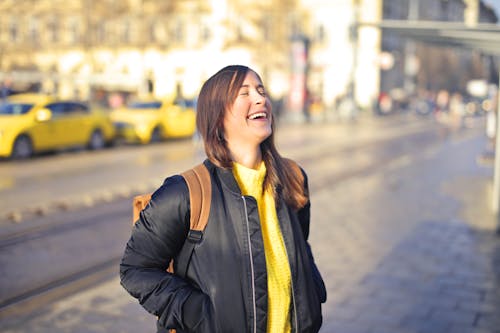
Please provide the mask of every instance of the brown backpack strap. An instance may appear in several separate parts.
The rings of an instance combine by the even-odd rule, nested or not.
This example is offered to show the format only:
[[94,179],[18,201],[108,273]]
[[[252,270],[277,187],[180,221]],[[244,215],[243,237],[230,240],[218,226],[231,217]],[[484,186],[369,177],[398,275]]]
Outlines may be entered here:
[[212,191],[210,174],[204,164],[199,164],[193,168],[182,173],[183,176],[188,186],[190,195],[190,207],[191,211],[190,220],[190,230],[202,232],[205,228],[208,222],[208,218],[210,210],[211,196],[211,189]]
[[[208,216],[210,211],[211,193],[211,181],[209,172],[203,163],[201,163],[193,168],[185,171],[181,174],[187,183],[190,195],[190,204],[191,208],[190,219],[190,229],[194,230],[203,231],[208,221]],[[138,195],[133,198],[133,207],[132,222],[134,223],[138,220],[140,212],[145,208],[151,199],[152,193],[147,193],[145,194]]]
[[190,230],[182,248],[175,262],[176,265],[175,270],[176,275],[182,277],[186,276],[187,270],[192,254],[197,243],[201,241],[203,236],[203,232],[208,222],[211,202],[211,179],[208,170],[204,164],[200,164],[190,170],[183,172],[182,175],[185,179],[188,185],[190,196],[191,217],[190,218]]
[[140,212],[146,207],[149,202],[151,198],[152,193],[148,193],[146,194],[138,195],[133,198],[133,206],[132,223],[134,223],[138,220]]

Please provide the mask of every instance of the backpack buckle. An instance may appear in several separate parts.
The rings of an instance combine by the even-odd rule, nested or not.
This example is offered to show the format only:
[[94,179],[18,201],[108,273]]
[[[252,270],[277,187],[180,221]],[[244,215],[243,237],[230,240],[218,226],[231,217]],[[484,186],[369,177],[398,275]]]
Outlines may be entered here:
[[203,232],[198,230],[191,230],[193,229],[189,230],[188,236],[187,236],[189,240],[190,241],[194,243],[198,243],[202,240]]

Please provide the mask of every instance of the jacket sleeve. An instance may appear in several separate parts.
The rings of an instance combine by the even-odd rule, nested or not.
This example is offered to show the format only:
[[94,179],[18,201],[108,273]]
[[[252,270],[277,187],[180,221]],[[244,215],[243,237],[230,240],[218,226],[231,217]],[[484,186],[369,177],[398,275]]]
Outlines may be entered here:
[[189,204],[189,190],[182,176],[174,176],[166,179],[163,185],[153,193],[151,200],[145,209],[141,212],[138,220],[134,225],[131,236],[126,246],[120,265],[120,283],[149,312],[157,316],[159,324],[164,327],[190,330],[191,324],[195,326],[199,323],[192,323],[191,314],[188,307],[197,312],[197,321],[209,313],[199,313],[199,309],[206,309],[210,303],[208,297],[183,278],[166,272],[170,261],[179,253],[189,230],[190,209]]
[[[298,216],[303,235],[306,242],[307,250],[311,265],[317,293],[319,298],[322,303],[326,302],[327,295],[325,285],[321,275],[315,263],[311,248],[308,239],[309,235],[310,223],[310,213],[311,203],[309,199],[305,206],[298,211]],[[306,190],[306,193],[309,193],[308,185],[308,181],[306,173],[302,170],[304,178],[304,186]]]

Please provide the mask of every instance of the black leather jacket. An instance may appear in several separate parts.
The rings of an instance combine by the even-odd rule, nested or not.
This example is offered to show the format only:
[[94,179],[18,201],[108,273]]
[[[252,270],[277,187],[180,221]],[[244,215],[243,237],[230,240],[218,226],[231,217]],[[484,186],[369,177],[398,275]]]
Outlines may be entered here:
[[[149,312],[157,316],[159,327],[176,328],[178,332],[265,332],[267,321],[267,283],[265,255],[256,200],[252,197],[242,195],[231,170],[220,169],[206,159],[205,163],[212,177],[212,198],[209,219],[201,241],[194,248],[185,278],[167,273],[166,269],[170,260],[179,254],[188,233],[190,211],[188,187],[183,178],[179,175],[167,178],[162,186],[153,194],[150,204],[141,212],[139,220],[135,224],[120,265],[121,285]],[[326,290],[320,274],[314,262],[310,247],[307,241],[309,231],[310,203],[297,212],[289,208],[279,198],[277,212],[290,264],[292,277],[292,332],[318,332],[322,322],[321,305],[326,299]]]

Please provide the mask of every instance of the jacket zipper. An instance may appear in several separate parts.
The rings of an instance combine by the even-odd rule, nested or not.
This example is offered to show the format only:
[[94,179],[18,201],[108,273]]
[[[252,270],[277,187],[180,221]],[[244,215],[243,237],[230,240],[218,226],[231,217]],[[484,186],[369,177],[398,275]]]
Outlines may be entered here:
[[244,196],[241,196],[243,200],[245,213],[245,218],[247,230],[247,236],[249,251],[250,262],[251,274],[252,294],[253,316],[253,331],[256,332],[256,327],[257,323],[256,312],[255,289],[255,275],[253,261],[252,249],[251,242],[249,226],[248,213],[246,200]]
[[[297,313],[296,301],[294,283],[292,268],[290,265],[291,281],[291,291],[293,307],[294,318],[295,326],[295,332],[299,332]],[[281,224],[279,224],[281,231],[283,239],[283,241],[288,262],[290,263],[290,260],[285,240],[285,236],[281,227]],[[278,214],[278,220],[280,218]]]

